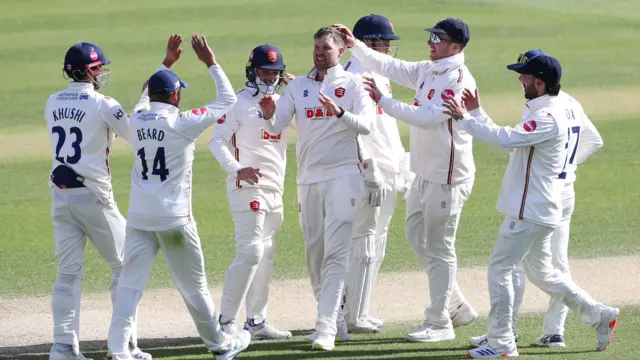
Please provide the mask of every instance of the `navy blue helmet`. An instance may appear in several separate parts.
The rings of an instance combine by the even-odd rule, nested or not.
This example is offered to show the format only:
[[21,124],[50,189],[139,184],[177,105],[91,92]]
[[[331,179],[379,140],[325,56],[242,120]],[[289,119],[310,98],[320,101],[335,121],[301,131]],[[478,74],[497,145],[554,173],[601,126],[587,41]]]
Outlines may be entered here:
[[76,44],[69,48],[65,56],[63,71],[71,78],[75,80],[88,73],[96,88],[101,85],[105,86],[108,82],[110,70],[102,69],[102,66],[110,64],[110,62],[104,55],[103,51],[95,44],[84,42]]
[[[257,90],[267,95],[273,94],[277,92],[284,82],[286,66],[281,52],[277,47],[268,44],[264,44],[258,46],[252,50],[245,68],[246,77],[249,84],[253,85]],[[280,72],[278,80],[273,84],[266,84],[259,79],[256,69],[273,70]]]
[[358,39],[362,41],[368,39],[375,40],[373,39],[382,40],[398,40],[400,39],[395,33],[393,25],[389,19],[381,15],[372,14],[363,17],[358,20],[354,26],[353,31],[353,35]]

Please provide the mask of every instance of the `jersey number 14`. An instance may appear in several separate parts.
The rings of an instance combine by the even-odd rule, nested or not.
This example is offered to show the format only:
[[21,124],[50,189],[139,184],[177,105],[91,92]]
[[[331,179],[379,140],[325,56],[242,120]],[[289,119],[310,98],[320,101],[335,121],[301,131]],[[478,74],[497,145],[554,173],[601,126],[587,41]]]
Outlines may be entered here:
[[[166,167],[165,162],[165,152],[164,147],[159,147],[156,152],[153,163],[152,175],[160,176],[161,183],[167,179],[167,175],[169,175],[169,171]],[[144,147],[139,149],[137,153],[141,159],[142,167],[142,180],[149,180],[147,175],[148,171],[148,167],[145,156],[145,151]]]

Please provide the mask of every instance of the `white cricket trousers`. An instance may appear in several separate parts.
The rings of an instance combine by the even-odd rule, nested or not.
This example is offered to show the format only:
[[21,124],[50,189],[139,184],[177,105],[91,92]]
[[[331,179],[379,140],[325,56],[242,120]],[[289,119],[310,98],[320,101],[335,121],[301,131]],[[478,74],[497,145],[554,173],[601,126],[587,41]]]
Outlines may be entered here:
[[318,310],[315,331],[330,335],[335,335],[337,330],[336,322],[349,267],[349,252],[354,218],[362,200],[363,194],[363,178],[362,174],[348,175],[322,182],[312,184],[298,185],[299,208],[300,212],[299,217],[305,243],[307,266],[315,298],[318,302]]
[[[560,226],[554,229],[551,236],[550,243],[552,266],[563,276],[571,278],[568,256],[568,250],[570,235],[570,224],[575,205],[575,193],[573,183],[566,186],[563,192],[562,197],[563,214]],[[545,316],[542,333],[542,335],[564,335],[564,326],[567,314],[569,309],[562,301],[551,297],[549,301],[549,306]],[[514,300],[513,330],[515,334],[517,327],[517,313],[519,312],[525,290],[525,279],[524,269],[521,262],[516,268],[513,275],[515,295]]]
[[417,174],[412,186],[406,209],[406,237],[414,253],[427,275],[429,282],[429,289],[431,304],[424,311],[425,322],[432,325],[448,328],[452,327],[449,311],[458,307],[466,302],[457,282],[457,259],[455,249],[456,232],[464,203],[470,196],[473,186],[473,179],[468,182],[459,184],[439,184],[428,181]]
[[397,174],[382,172],[387,189],[386,196],[379,207],[371,207],[362,202],[355,218],[350,253],[350,262],[347,285],[345,289],[347,322],[353,324],[369,316],[370,299],[377,276],[385,255],[388,231],[391,220],[396,208],[397,197],[396,182]]
[[600,321],[602,304],[598,303],[579,287],[569,278],[563,276],[552,264],[550,241],[553,229],[515,218],[507,217],[499,230],[497,241],[489,262],[488,273],[488,285],[491,307],[488,319],[488,339],[489,345],[495,348],[504,346],[513,341],[512,320],[514,300],[514,289],[512,281],[513,272],[517,264],[522,262],[527,278],[535,285],[552,297],[560,300],[571,309],[577,313],[582,322],[595,327]]
[[108,337],[108,347],[112,351],[114,360],[128,360],[130,355],[129,350],[126,345],[135,311],[152,270],[156,253],[161,249],[175,284],[183,298],[201,338],[209,350],[218,349],[225,341],[215,313],[215,308],[208,289],[201,246],[196,223],[190,223],[167,231],[147,231],[126,227],[126,234],[124,264],[119,284]]
[[221,303],[220,322],[225,323],[235,321],[239,314],[242,304],[246,301],[247,318],[253,319],[256,324],[266,321],[269,290],[272,277],[275,248],[275,237],[283,222],[283,209],[282,196],[279,191],[249,187],[234,190],[228,193],[228,199],[233,218],[235,230],[236,252],[235,258],[227,270]]
[[[122,269],[126,222],[113,199],[99,197],[87,188],[62,189],[52,186],[51,191],[52,200],[51,215],[53,225],[55,244],[55,256],[58,266],[56,281],[53,287],[52,296],[53,328],[54,343],[67,344],[79,352],[79,319],[84,268],[84,254],[87,237],[102,258],[106,261],[112,272],[112,278],[110,286],[112,305],[115,301],[116,289]],[[132,326],[131,339],[132,345],[137,346],[136,327]]]

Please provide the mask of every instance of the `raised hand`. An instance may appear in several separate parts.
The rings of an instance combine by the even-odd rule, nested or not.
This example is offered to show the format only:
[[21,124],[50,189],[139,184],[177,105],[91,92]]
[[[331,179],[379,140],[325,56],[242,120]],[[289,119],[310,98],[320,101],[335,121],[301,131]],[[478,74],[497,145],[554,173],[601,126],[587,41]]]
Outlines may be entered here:
[[464,115],[467,111],[462,101],[459,105],[453,96],[447,95],[447,97],[444,101],[443,106],[446,110],[443,111],[444,114],[450,116],[456,120],[461,120]]
[[163,65],[169,68],[176,62],[181,58],[182,49],[180,46],[183,40],[182,36],[178,34],[172,34],[169,39],[167,44],[166,55],[164,60]]
[[347,47],[350,48],[356,45],[356,38],[348,27],[342,24],[333,24],[332,26],[344,34],[345,38],[345,42]]
[[470,111],[474,110],[480,107],[480,100],[479,91],[476,87],[475,93],[475,97],[471,92],[469,89],[465,89],[463,93],[462,100],[467,110]]
[[260,107],[263,114],[264,119],[267,120],[271,119],[274,115],[275,114],[276,106],[275,100],[270,96],[265,96],[258,103]]
[[365,90],[368,91],[372,99],[377,103],[381,100],[382,94],[378,87],[377,86],[374,79],[370,77],[365,76],[364,79]]
[[258,183],[259,179],[258,177],[262,177],[261,173],[260,173],[259,169],[257,169],[249,167],[244,167],[246,168],[240,169],[237,173],[237,179],[243,181],[245,181],[251,185]]
[[208,67],[216,65],[216,60],[215,56],[213,52],[208,45],[206,38],[203,34],[200,38],[197,34],[192,34],[192,47],[198,58],[201,61]]
[[319,96],[319,100],[325,109],[326,110],[332,113],[337,116],[338,115],[342,112],[340,108],[331,98],[324,94],[324,93],[320,92]]

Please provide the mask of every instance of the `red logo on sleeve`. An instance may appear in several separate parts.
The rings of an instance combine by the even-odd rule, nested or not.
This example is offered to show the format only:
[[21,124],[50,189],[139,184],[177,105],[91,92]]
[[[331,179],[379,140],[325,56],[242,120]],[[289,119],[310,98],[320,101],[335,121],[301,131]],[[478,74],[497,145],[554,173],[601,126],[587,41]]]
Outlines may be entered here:
[[446,89],[442,92],[441,96],[442,100],[447,100],[448,97],[454,97],[455,95],[454,91],[450,89]]
[[206,109],[207,108],[203,107],[198,109],[195,108],[191,110],[192,113],[196,115],[202,115],[206,113]]
[[338,88],[336,88],[334,93],[337,98],[342,98],[345,94],[346,90],[344,88],[340,87]]
[[530,120],[525,123],[524,123],[523,127],[526,132],[533,132],[535,131],[537,127],[537,122],[536,124],[535,120]]
[[217,120],[218,125],[219,124],[223,124],[226,120],[226,115],[225,113],[222,117]]
[[259,211],[260,209],[260,202],[256,200],[252,200],[254,201],[251,201],[249,205],[250,205],[250,209],[255,212]]
[[433,97],[435,93],[435,89],[430,89],[430,90],[427,97],[428,97],[428,98],[430,101]]
[[414,99],[414,101],[413,105],[417,107],[421,106],[421,103],[416,99]]

